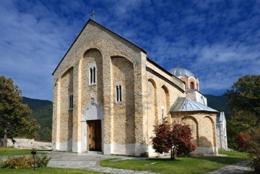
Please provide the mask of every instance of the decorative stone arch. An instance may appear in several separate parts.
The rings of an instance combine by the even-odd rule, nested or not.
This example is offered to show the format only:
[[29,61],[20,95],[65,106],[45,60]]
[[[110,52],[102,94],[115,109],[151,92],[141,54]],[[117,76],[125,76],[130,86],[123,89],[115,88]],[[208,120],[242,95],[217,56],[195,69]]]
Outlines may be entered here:
[[72,66],[67,69],[67,70],[63,72],[60,78],[59,88],[58,92],[58,96],[59,104],[58,102],[59,117],[57,121],[59,125],[57,125],[57,131],[60,135],[58,137],[58,142],[60,142],[58,150],[62,150],[70,151],[72,150],[73,126],[73,109],[69,107],[71,104],[74,105],[74,102],[70,100],[74,98],[69,96],[73,95],[73,80],[74,82],[73,75],[73,66]]
[[[111,141],[115,144],[134,144],[135,142],[135,101],[135,83],[134,66],[133,62],[129,59],[125,57],[121,56],[111,56],[111,72],[110,76],[111,82],[111,92],[112,112],[111,110],[112,118],[111,122],[112,132]],[[111,153],[115,153],[119,154],[123,153],[128,154],[132,154],[135,147],[128,148],[126,145],[121,148],[114,148]],[[120,90],[121,101],[119,102],[115,99],[117,99],[116,95],[118,95],[117,90],[118,84],[120,84]]]
[[213,119],[209,116],[205,116],[204,118],[208,118],[211,122],[212,126],[212,132],[213,142],[213,146],[216,147],[216,138],[215,134],[216,136],[215,127],[215,123]]
[[94,101],[92,101],[89,103],[84,107],[81,119],[81,133],[82,131],[81,138],[81,152],[84,152],[88,150],[87,147],[88,142],[87,139],[88,132],[87,127],[87,121],[100,121],[101,123],[101,146],[103,150],[104,146],[103,148],[104,136],[104,114],[103,107]]
[[[90,48],[83,53],[83,57],[81,59],[79,63],[79,69],[80,67],[79,73],[79,77],[81,84],[79,84],[81,93],[82,99],[85,98],[89,98],[87,99],[89,100],[84,103],[82,103],[82,106],[86,105],[90,100],[89,96],[86,96],[91,92],[96,94],[95,98],[96,100],[99,104],[103,104],[103,57],[101,51],[95,48]],[[96,75],[95,74],[96,81],[97,82],[93,85],[90,84],[90,73],[89,69],[95,67]],[[88,89],[89,86],[92,86],[91,89]]]
[[193,81],[191,81],[190,84],[190,89],[195,89],[195,85]]
[[125,59],[130,62],[133,66],[134,68],[134,62],[130,59],[122,55],[113,55],[112,54],[111,59],[117,58],[121,58]]
[[202,153],[213,154],[217,154],[216,141],[215,129],[215,125],[214,120],[210,117],[212,116],[204,116],[202,120],[201,119],[201,124],[203,124],[203,127],[200,127],[200,152]]
[[149,78],[148,81],[152,83],[155,89],[157,88],[156,82],[151,78]]
[[185,124],[188,124],[190,127],[192,132],[193,140],[192,139],[193,144],[197,147],[199,144],[199,124],[196,118],[195,118],[191,116],[185,116],[181,118],[181,122]]
[[199,92],[199,82],[197,80],[196,86],[196,88]]
[[185,84],[185,89],[188,89],[188,82],[187,78],[186,78],[182,76],[181,75],[181,79]]
[[192,76],[188,78],[188,88],[190,89],[194,89],[198,90],[198,84],[197,86],[198,83],[196,78]]
[[92,51],[96,51],[100,53],[102,56],[102,51],[100,49],[96,48],[92,47],[94,48],[90,48],[86,49],[84,53],[83,54],[81,59],[85,57],[87,57],[85,56],[89,53],[88,52]]
[[[87,130],[88,121],[95,121],[93,120],[99,121],[101,137],[97,140],[101,142],[101,148],[103,151],[104,131],[103,106],[102,108],[104,98],[103,83],[103,58],[102,54],[100,50],[96,48],[88,48],[82,55],[82,57],[79,62],[78,79],[78,101],[79,105],[78,109],[79,109],[78,113],[81,118],[81,147],[80,152],[84,152],[88,150],[87,145],[88,144],[87,140],[88,128]],[[95,83],[90,84],[90,68],[92,68],[93,72],[95,71],[94,75]]]
[[71,66],[64,71],[63,72],[61,76],[62,79],[69,71],[73,70],[73,66]]
[[165,96],[165,103],[166,105],[164,107],[164,113],[165,113],[164,117],[167,117],[167,121],[170,121],[171,117],[170,119],[170,111],[169,113],[170,105],[170,99],[169,92],[168,88],[164,85],[163,84],[161,88],[164,92]]
[[157,89],[156,82],[151,78],[148,79],[147,91],[147,95],[146,99],[147,103],[147,120],[148,126],[147,124],[148,140],[147,138],[149,145],[151,141],[150,137],[151,138],[154,134],[153,131],[153,127],[154,125],[158,125],[158,117],[157,100]]
[[[157,86],[155,81],[151,78],[149,78],[148,81],[148,83],[151,83],[153,87],[154,90],[153,95],[154,96],[153,101],[153,106],[150,107],[154,107],[155,110],[154,113],[155,111],[156,125],[158,124],[158,116],[157,101]],[[149,91],[150,92],[148,88],[147,95],[149,95]]]

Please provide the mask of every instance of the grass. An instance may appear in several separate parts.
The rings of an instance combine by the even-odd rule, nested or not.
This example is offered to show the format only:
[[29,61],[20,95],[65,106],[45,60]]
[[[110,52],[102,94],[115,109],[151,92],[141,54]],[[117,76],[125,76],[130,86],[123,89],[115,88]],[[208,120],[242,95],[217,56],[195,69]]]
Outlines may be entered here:
[[[241,152],[221,151],[218,153],[228,155],[225,157],[220,156],[216,157],[196,157],[178,158],[174,161],[167,159],[154,159],[140,160],[136,159],[134,160],[130,160],[110,159],[101,161],[100,165],[104,167],[109,167],[122,169],[126,169],[138,171],[150,171],[160,173],[174,173],[178,174],[189,173],[193,174],[200,173],[206,173],[211,171],[216,170],[227,165],[236,163],[243,160],[247,159],[247,154]],[[71,173],[74,174],[97,174],[100,172],[95,172],[77,169],[48,168],[41,168],[36,170],[30,169],[0,169],[0,173],[9,174],[22,174],[26,173],[31,174],[37,173],[50,174],[54,173],[61,174]],[[25,155],[30,155],[32,150],[26,150],[10,148],[0,148],[0,156]],[[37,151],[37,153],[45,153],[41,151]]]
[[100,172],[86,171],[88,170],[73,169],[55,168],[37,168],[36,170],[30,169],[0,169],[0,174],[39,174],[37,173],[42,174],[101,174]]
[[[0,167],[0,174],[34,174],[38,173],[43,174],[101,174],[100,172],[96,172],[78,169],[74,169],[56,168],[37,168],[36,170],[30,169],[1,169]],[[11,147],[6,148],[0,147],[0,164],[1,162],[1,156],[5,156],[22,155],[31,155],[31,150],[25,149],[21,149],[9,148]],[[37,154],[46,153],[43,151],[37,151]]]
[[178,158],[173,161],[169,159],[161,159],[133,160],[121,160],[111,159],[100,161],[100,165],[104,167],[108,167],[124,169],[128,169],[138,171],[149,171],[168,174],[173,173],[179,174],[190,173],[190,174],[205,173],[221,168],[227,165],[236,163],[243,160],[247,159],[247,154],[240,152],[231,152],[221,151],[219,153],[229,155],[226,157],[196,157]]
[[[31,149],[17,149],[9,147],[5,148],[4,147],[0,147],[0,156],[6,156],[21,155],[31,155]],[[37,155],[38,154],[46,153],[44,151],[37,151]]]

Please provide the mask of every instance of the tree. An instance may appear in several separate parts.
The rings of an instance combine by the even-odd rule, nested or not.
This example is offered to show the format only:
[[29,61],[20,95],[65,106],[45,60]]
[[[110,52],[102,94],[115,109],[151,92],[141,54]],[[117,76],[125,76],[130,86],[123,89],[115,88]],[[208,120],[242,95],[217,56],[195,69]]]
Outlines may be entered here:
[[181,156],[189,156],[191,152],[195,150],[195,145],[192,144],[191,141],[193,139],[191,136],[191,130],[188,125],[175,124],[171,125],[167,124],[167,122],[166,122],[154,127],[155,138],[154,136],[152,140],[153,148],[154,148],[156,152],[158,152],[162,154],[163,152],[167,153],[171,150],[171,159],[175,160],[175,155],[176,153],[178,157]]
[[247,151],[249,154],[250,163],[249,163],[252,168],[254,168],[256,173],[260,173],[260,128],[258,127],[259,128],[251,129],[250,132],[243,132],[239,133],[236,139],[237,142],[239,147],[245,151]]
[[7,147],[7,137],[12,138],[16,136],[20,136],[33,137],[35,132],[39,127],[40,126],[36,125],[36,121],[28,118],[31,113],[31,111],[28,106],[22,103],[22,99],[21,92],[18,87],[18,86],[13,84],[13,80],[9,78],[10,79],[6,79],[4,76],[0,76],[0,136],[5,138],[4,139],[3,145]]
[[259,75],[255,75],[249,76],[251,75],[245,75],[232,85],[231,90],[226,90],[228,91],[224,94],[228,101],[228,105],[232,110],[232,112],[236,112],[241,110],[248,111],[249,111],[253,113],[260,118],[260,77]]
[[253,113],[249,111],[237,111],[232,114],[231,120],[228,121],[227,128],[228,135],[229,147],[234,149],[239,150],[239,148],[235,140],[237,136],[240,132],[247,132],[252,128],[257,127],[258,123],[258,117]]
[[247,143],[248,142],[251,140],[251,136],[249,132],[241,132],[237,135],[235,140],[238,146],[241,150],[248,150]]
[[228,133],[228,139],[230,147],[238,149],[235,142],[235,138],[238,133],[248,131],[252,128],[259,127],[260,123],[260,75],[244,75],[236,82],[232,85],[231,90],[229,90],[224,94],[228,101],[228,106],[231,110],[231,119],[228,123],[227,127]]

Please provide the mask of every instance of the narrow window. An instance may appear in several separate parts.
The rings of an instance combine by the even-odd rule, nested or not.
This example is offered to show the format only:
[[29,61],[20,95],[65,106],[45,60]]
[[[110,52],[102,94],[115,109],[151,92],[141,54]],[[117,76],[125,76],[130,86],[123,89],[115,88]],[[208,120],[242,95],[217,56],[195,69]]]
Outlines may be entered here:
[[91,85],[95,85],[96,83],[96,69],[95,65],[91,65],[93,66],[89,67],[89,84]]
[[96,69],[97,68],[93,67],[93,82],[95,85],[96,81]]
[[116,101],[118,102],[119,101],[118,94],[118,86],[116,86]]
[[120,85],[116,85],[116,90],[115,88],[116,92],[115,90],[116,96],[115,95],[116,100],[116,103],[121,103],[122,101],[122,86]]
[[122,88],[120,84],[119,87],[119,101],[122,102]]
[[193,89],[194,89],[194,83],[192,81],[190,84],[190,88]]
[[69,110],[72,110],[73,108],[73,95],[71,95],[73,94],[69,95]]

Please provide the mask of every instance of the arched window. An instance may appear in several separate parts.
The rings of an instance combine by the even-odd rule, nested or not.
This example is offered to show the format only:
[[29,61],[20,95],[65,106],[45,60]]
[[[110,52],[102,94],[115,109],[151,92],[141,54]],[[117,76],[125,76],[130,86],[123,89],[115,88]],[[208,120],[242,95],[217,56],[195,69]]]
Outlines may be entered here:
[[97,74],[96,70],[96,66],[97,65],[93,64],[89,66],[89,85],[95,85],[97,80],[96,79],[96,74]]
[[73,110],[73,94],[70,94],[69,97],[69,110]]
[[115,93],[116,94],[115,97],[116,103],[122,103],[122,85],[121,84],[117,84],[116,86]]
[[194,89],[194,82],[190,82],[190,89]]

